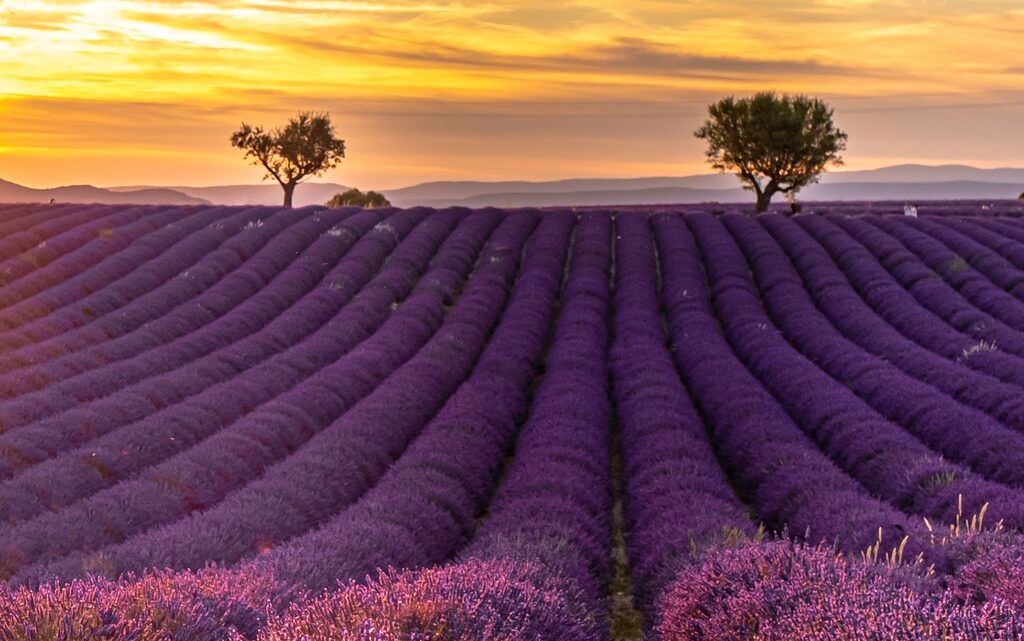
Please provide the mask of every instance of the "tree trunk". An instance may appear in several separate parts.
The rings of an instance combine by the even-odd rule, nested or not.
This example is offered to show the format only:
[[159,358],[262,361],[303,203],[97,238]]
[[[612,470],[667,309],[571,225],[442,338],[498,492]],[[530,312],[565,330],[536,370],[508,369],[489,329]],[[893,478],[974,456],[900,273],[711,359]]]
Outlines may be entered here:
[[762,213],[767,210],[774,192],[768,191],[767,190],[762,193],[757,193],[757,200],[755,208],[755,213]]
[[293,205],[293,196],[296,185],[294,184],[283,184],[284,196],[283,206],[290,209]]

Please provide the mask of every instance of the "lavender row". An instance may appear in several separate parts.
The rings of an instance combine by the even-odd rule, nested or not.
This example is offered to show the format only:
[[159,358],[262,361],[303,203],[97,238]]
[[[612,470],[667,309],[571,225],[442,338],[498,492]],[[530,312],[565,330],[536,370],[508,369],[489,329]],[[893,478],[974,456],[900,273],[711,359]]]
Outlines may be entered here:
[[113,313],[104,316],[85,326],[9,353],[4,370],[39,364],[40,386],[52,378],[64,377],[117,360],[127,358],[153,346],[171,341],[219,317],[257,291],[290,263],[324,229],[322,218],[295,211],[287,211],[267,219],[262,226],[250,226],[227,240],[195,265]]
[[0,306],[6,307],[75,276],[93,267],[108,256],[169,223],[181,220],[187,213],[177,208],[151,210],[140,209],[117,209],[109,215],[91,221],[39,244],[14,257],[0,263],[0,281],[5,285],[0,291]]
[[778,216],[769,216],[758,219],[792,261],[817,307],[844,336],[868,352],[896,366],[908,374],[966,405],[983,411],[1018,431],[1024,430],[1024,401],[1019,388],[949,360],[919,345],[905,336],[879,316],[852,288],[846,277],[821,245],[794,221]]
[[113,252],[91,268],[0,311],[0,320],[5,326],[12,327],[29,322],[54,311],[63,306],[82,299],[107,286],[148,262],[159,257],[196,231],[231,213],[226,207],[208,209],[187,215],[182,215],[178,221],[168,223],[131,243],[119,251]]
[[123,307],[130,301],[151,291],[195,264],[229,237],[242,230],[246,224],[255,224],[262,212],[258,209],[231,210],[225,207],[216,207],[187,216],[180,223],[171,223],[104,260],[96,267],[7,308],[0,315],[0,322],[13,329],[4,332],[0,346],[4,349],[33,344],[92,322],[99,317]]
[[[39,464],[0,486],[0,518],[9,521],[23,520],[46,510],[57,510],[185,450],[216,433],[220,437],[234,430],[233,423],[332,364],[370,335],[388,317],[393,305],[406,296],[457,219],[440,213],[420,225],[399,247],[362,293],[330,319],[312,318],[312,327],[325,320],[329,321],[298,343],[233,377],[217,375],[215,363],[183,371],[182,376],[154,382],[158,386],[187,385],[197,393],[144,419],[119,428],[77,450],[73,450]],[[286,343],[304,328],[302,320],[320,310],[305,309],[300,304],[283,315],[280,329],[273,324],[257,335],[265,344]],[[259,345],[244,343],[236,352],[217,355],[237,367],[246,355],[260,355]],[[55,448],[49,441],[35,445],[37,451],[44,447]],[[373,370],[374,363],[363,361],[363,365]],[[481,236],[489,230],[486,219]]]
[[[692,396],[710,425],[712,436],[725,468],[767,526],[816,541],[834,542],[841,550],[862,551],[875,542],[881,527],[884,548],[895,548],[906,534],[915,533],[925,539],[922,525],[875,498],[825,457],[738,359],[721,334],[710,300],[698,249],[682,218],[665,216],[654,220],[663,280],[662,289],[677,365]],[[912,546],[910,554],[931,551]],[[727,284],[716,288],[716,294],[727,291]]]
[[[424,283],[425,294],[411,296],[372,338],[312,378],[298,386],[166,462],[144,472],[139,478],[125,481],[57,513],[47,514],[12,528],[13,533],[47,528],[47,523],[63,523],[90,513],[113,513],[118,536],[111,536],[112,526],[104,524],[80,528],[75,543],[40,545],[30,542],[17,550],[18,558],[34,559],[41,551],[51,556],[102,546],[122,540],[126,535],[175,520],[193,511],[213,505],[260,474],[274,462],[288,456],[343,411],[371,391],[377,383],[412,354],[440,322],[443,293],[430,281]],[[365,298],[367,305],[391,306],[378,298],[390,298],[386,279]],[[389,270],[392,282],[402,268]],[[453,274],[448,287],[453,287],[459,277]],[[193,429],[210,429],[202,424]],[[357,327],[340,335],[359,331]]]
[[544,373],[526,422],[515,444],[514,456],[471,544],[460,555],[460,559],[510,560],[542,567],[548,576],[566,582],[577,597],[578,618],[603,631],[608,631],[606,597],[609,579],[611,494],[609,435],[611,418],[607,366],[611,219],[605,216],[584,214],[577,228],[568,278],[563,291],[554,337],[546,358]]
[[[9,477],[17,471],[64,450],[82,445],[95,438],[173,406],[178,402],[247,370],[317,328],[350,298],[352,293],[336,292],[314,297],[302,308],[292,309],[288,304],[317,284],[321,274],[300,269],[286,272],[272,287],[261,288],[260,295],[247,302],[263,305],[264,312],[278,311],[266,303],[272,303],[294,312],[322,312],[309,319],[303,313],[280,314],[274,323],[240,341],[220,345],[209,335],[221,328],[237,331],[246,328],[230,324],[232,317],[244,314],[248,305],[242,305],[220,323],[216,323],[180,341],[147,351],[138,357],[110,365],[0,404],[0,414],[7,427],[6,433],[0,435],[0,477]],[[379,256],[371,254],[338,266],[365,270],[369,277],[387,252],[372,244]],[[306,256],[316,265],[322,262],[323,252]],[[385,232],[391,239],[389,245],[395,244],[393,234]]]
[[[1024,304],[974,270],[967,262],[940,242],[921,231],[898,224],[891,226],[887,222],[875,225],[859,219],[855,225],[847,225],[845,221],[835,221],[877,255],[883,251],[886,257],[879,260],[911,294],[921,307],[931,311],[959,331],[975,340],[987,340],[999,344],[1001,348],[1018,356],[1024,353],[1024,338],[1015,329],[1002,322],[1024,313]],[[974,287],[958,292],[958,287],[965,285],[965,279]],[[973,294],[966,299],[964,293]]]
[[[941,200],[937,201],[914,201],[919,217],[951,218],[969,216],[976,220],[993,220],[1014,222],[1024,217],[1024,202],[1013,200]],[[607,214],[640,215],[673,215],[706,213],[713,215],[735,214],[750,215],[754,214],[752,202],[744,203],[709,203],[626,205],[596,205],[575,207],[577,211]],[[905,215],[905,208],[909,203],[903,200],[891,201],[808,201],[800,203],[802,215],[827,215],[832,214],[850,216],[875,215]],[[771,203],[768,212],[773,213],[791,215],[791,205],[785,202]]]
[[[1019,313],[1014,315],[1007,315],[1007,322],[1016,324],[1017,329],[1024,327],[1019,315],[1024,307],[1024,272],[1005,255],[984,243],[978,241],[964,231],[979,227],[961,220],[922,220],[913,225],[893,227],[887,223],[878,226],[888,231],[925,260],[933,261],[937,254],[952,254],[952,260],[960,259],[952,269],[946,268],[948,277],[963,273],[984,275],[980,282],[1004,295],[997,300]],[[913,248],[913,244],[919,244],[923,252]],[[968,269],[957,269],[962,264]],[[1021,257],[1020,252],[1015,252],[1017,258]]]
[[[121,509],[127,524],[143,520],[145,527],[130,527],[129,535],[97,542],[109,545],[93,554],[79,540],[66,548],[80,551],[53,565],[27,569],[24,579],[57,574],[65,578],[89,571],[114,575],[154,567],[201,567],[210,561],[230,563],[306,531],[359,498],[374,483],[444,403],[475,361],[504,305],[504,299],[517,270],[519,251],[538,220],[533,215],[510,215],[493,234],[466,289],[445,317],[445,307],[452,302],[482,243],[480,221],[470,230],[451,233],[415,292],[377,335],[383,336],[372,345],[366,343],[344,360],[239,422],[244,428],[238,433],[208,440],[204,447],[170,461],[140,479],[124,483],[98,498],[115,501],[119,496],[133,500],[130,510]],[[190,515],[181,492],[171,492],[173,501],[161,500],[169,481],[211,494],[208,509]],[[373,359],[393,354],[391,367],[373,366]],[[142,531],[159,524],[169,524],[146,533]],[[247,485],[230,482],[241,477]]]
[[[1018,246],[1001,235],[995,234],[978,225],[949,220],[945,221],[924,221],[908,230],[909,236],[899,236],[890,230],[890,235],[897,236],[904,245],[915,253],[948,283],[958,290],[962,297],[989,316],[999,320],[997,324],[1005,334],[1004,325],[1017,331],[1024,330],[1024,303],[1020,297],[1024,295],[1024,272],[1011,258],[1024,258]],[[1019,344],[1022,338],[1014,332],[1011,339]],[[988,242],[978,241],[979,236]],[[1009,249],[1011,243],[1016,251]]]
[[[283,314],[304,297],[310,297],[306,307],[325,308],[318,318],[330,317],[332,302],[345,303],[355,291],[346,282],[324,293],[325,275],[350,271],[364,275],[366,282],[387,252],[374,242],[360,255],[347,256],[354,243],[380,219],[377,214],[349,218],[323,232],[332,219],[306,220],[290,233],[281,235],[199,298],[199,304],[185,304],[176,312],[126,336],[36,368],[14,372],[0,378],[12,390],[32,389],[50,381],[43,389],[0,404],[0,418],[10,429],[41,420],[78,405],[74,412],[85,412],[85,419],[71,417],[72,421],[90,420],[91,401],[109,397],[99,405],[115,405],[120,414],[129,414],[112,420],[134,420],[162,405],[145,404],[144,397],[120,406],[108,396],[141,380],[144,386],[175,375],[183,367],[214,367],[194,381],[178,376],[179,384],[192,383],[192,389],[203,389],[200,383],[243,370],[248,362],[258,361],[286,344],[256,340],[260,332],[273,337],[282,333],[312,329],[301,314],[295,329],[281,328]],[[233,285],[234,299],[220,302],[224,313],[216,315],[204,302]],[[169,327],[185,335],[161,344],[161,330]],[[385,233],[387,249],[394,244],[394,234]],[[80,368],[90,370],[74,376]],[[192,324],[198,325],[196,331],[189,331]],[[416,219],[411,213],[405,219]]]
[[1016,242],[1024,242],[1024,224],[1019,220],[1013,220],[1001,218],[997,219],[973,220],[975,226],[986,229]]
[[[360,580],[383,567],[410,568],[441,562],[458,550],[473,532],[476,516],[485,506],[504,459],[528,407],[529,387],[540,360],[564,267],[564,261],[574,220],[569,215],[545,215],[524,260],[525,265],[504,315],[490,315],[491,323],[501,320],[475,368],[470,361],[459,363],[458,372],[469,377],[447,401],[407,449],[366,494],[315,529],[249,561],[249,566],[318,591],[332,588],[337,581]],[[379,439],[371,432],[363,438]]]
[[[117,208],[90,207],[82,209],[75,217],[68,217],[72,224],[63,225],[58,221],[49,221],[32,229],[20,230],[3,239],[4,244],[10,243],[12,250],[17,247],[18,251],[7,251],[0,245],[0,254],[6,254],[0,261],[0,303],[10,304],[36,292],[40,286],[38,272],[52,263],[59,262],[64,266],[78,258],[98,258],[94,249],[103,244],[94,241],[116,239],[104,245],[117,248],[169,221],[184,215],[182,211],[167,207],[136,206]],[[157,226],[146,225],[146,219],[158,222]],[[81,264],[87,267],[90,263],[86,261]]]
[[46,218],[51,220],[66,215],[73,211],[74,207],[65,204],[57,205],[48,208],[44,208],[34,203],[26,204],[2,204],[3,209],[0,213],[0,243],[5,236],[20,230],[26,230],[35,224],[43,213],[47,214]]
[[[968,469],[948,462],[928,448],[928,444],[955,459],[974,462],[979,472],[1002,476],[1018,474],[1024,459],[1024,439],[977,412],[966,412],[954,401],[849,342],[814,307],[789,261],[758,222],[728,215],[720,220],[701,217],[687,218],[701,243],[713,289],[716,282],[729,282],[731,289],[716,298],[716,306],[732,346],[796,421],[831,459],[875,495],[910,513],[923,515],[944,523],[954,521],[962,503],[973,514],[990,501],[996,517],[1015,527],[1024,526],[1024,494],[973,475]],[[761,291],[741,279],[752,272]],[[1006,452],[998,461],[990,461],[992,450]],[[735,237],[735,241],[723,227],[723,221]],[[772,317],[766,315],[761,298]]]
[[[308,216],[282,214],[271,219],[274,224],[248,228],[229,238],[195,265],[113,313],[98,318],[90,324],[8,353],[2,366],[6,371],[40,363],[41,386],[47,376],[65,376],[136,353],[148,345],[158,345],[190,331],[189,316],[198,316],[208,322],[223,304],[217,301],[242,301],[255,285],[254,275],[270,276],[285,266],[304,245],[295,245],[296,240],[309,234],[284,233],[289,226],[303,223]],[[6,335],[17,348],[26,338],[11,333]],[[193,300],[215,285],[217,290]],[[211,226],[223,234],[220,222]],[[315,225],[315,221],[306,221],[304,227]],[[44,360],[56,359],[43,367]],[[229,283],[239,294],[227,289]],[[84,350],[77,354],[67,354],[77,350]],[[256,274],[249,272],[255,267]]]
[[[60,205],[52,210],[41,208],[28,218],[5,226],[0,236],[0,265],[14,256],[55,239],[78,226],[90,223],[94,220],[110,213],[111,208],[102,206]],[[0,274],[0,286],[8,281]],[[157,211],[162,208],[150,207],[149,211]],[[75,244],[69,244],[68,248],[73,248]]]
[[[972,239],[979,248],[988,248],[994,255],[984,259],[988,261],[1002,259],[1018,270],[1024,270],[1024,249],[1020,243],[1021,230],[1017,229],[1017,238],[1012,237],[1013,226],[1005,227],[997,227],[987,224],[980,224],[976,221],[960,219],[950,219],[941,221],[945,226],[958,232],[964,237]],[[1012,285],[1008,290],[1009,294],[1017,298],[1024,294],[1024,286],[1020,283]]]
[[803,216],[796,219],[833,257],[860,296],[883,318],[904,335],[920,345],[951,361],[955,361],[1005,382],[1024,386],[1024,362],[1010,354],[979,349],[979,341],[956,330],[932,312],[926,309],[900,284],[867,247],[831,221],[819,217]]
[[616,221],[614,340],[610,363],[620,427],[626,537],[634,587],[649,627],[656,619],[658,597],[675,577],[679,569],[707,546],[730,540],[754,537],[753,525],[719,465],[702,422],[691,401],[667,349],[656,283],[656,254],[648,221],[641,216],[619,216]]

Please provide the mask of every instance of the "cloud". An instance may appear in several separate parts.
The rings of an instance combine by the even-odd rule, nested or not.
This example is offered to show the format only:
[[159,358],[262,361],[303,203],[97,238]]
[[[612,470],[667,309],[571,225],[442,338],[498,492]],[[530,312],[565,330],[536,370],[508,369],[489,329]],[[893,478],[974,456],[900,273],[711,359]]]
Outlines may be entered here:
[[597,78],[611,74],[676,78],[687,78],[723,80],[741,78],[751,79],[784,76],[879,76],[885,74],[881,70],[835,64],[815,60],[763,59],[732,56],[710,56],[681,50],[635,37],[624,37],[568,54],[502,54],[445,43],[424,43],[415,49],[381,48],[382,33],[371,29],[358,40],[309,39],[285,34],[267,34],[267,38],[287,47],[328,55],[343,54],[364,59],[376,59],[381,64],[410,63],[441,67],[500,72],[557,72],[593,74]]
[[568,68],[626,72],[654,75],[683,76],[695,73],[729,74],[750,77],[765,75],[862,75],[878,73],[872,70],[807,59],[764,59],[730,56],[711,56],[694,53],[635,37],[621,37],[608,44],[599,46],[580,55],[556,58],[548,64],[564,63]]
[[[891,132],[918,110],[939,127],[959,126],[952,119],[1002,120],[1018,97],[998,92],[1019,87],[1024,55],[1024,13],[999,0],[973,2],[796,0],[779,3],[754,3],[738,0],[707,3],[667,0],[311,0],[0,0],[0,117],[1,172],[32,172],[35,184],[81,178],[52,174],[75,169],[69,158],[122,157],[121,172],[158,171],[164,150],[166,179],[234,171],[237,160],[222,140],[242,118],[272,125],[299,108],[330,109],[344,126],[355,151],[343,171],[375,185],[450,175],[556,172],[561,162],[567,174],[650,170],[662,162],[669,173],[680,162],[703,162],[691,135],[709,102],[722,95],[772,89],[821,95],[836,104],[838,116],[852,120],[850,161],[856,162],[858,141],[871,139],[870,157],[904,156]],[[971,139],[977,153],[998,154],[1007,137],[995,135],[989,141]],[[919,148],[956,144],[942,135]]]

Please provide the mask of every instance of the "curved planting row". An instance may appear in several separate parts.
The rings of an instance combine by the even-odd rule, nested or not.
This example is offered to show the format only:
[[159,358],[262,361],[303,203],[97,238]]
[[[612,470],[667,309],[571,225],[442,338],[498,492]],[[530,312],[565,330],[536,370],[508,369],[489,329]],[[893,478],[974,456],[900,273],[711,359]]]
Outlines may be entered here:
[[0,293],[0,305],[8,307],[48,288],[59,287],[68,281],[89,281],[91,276],[103,277],[101,265],[111,254],[122,250],[138,240],[182,219],[192,212],[179,208],[138,208],[134,209],[113,209],[109,215],[93,219],[84,224],[49,238],[15,256],[0,262],[0,278],[6,285]]
[[605,599],[609,577],[611,496],[609,490],[609,429],[611,417],[607,368],[611,220],[604,216],[584,215],[579,222],[573,246],[570,269],[563,290],[553,338],[545,360],[545,370],[525,424],[515,442],[515,452],[471,544],[460,555],[460,559],[511,560],[543,568],[546,576],[566,582],[579,620],[598,630],[591,639],[606,637],[608,606]]
[[[71,253],[87,242],[96,239],[99,231],[105,229],[107,234],[117,227],[137,220],[141,214],[165,212],[168,208],[150,207],[112,208],[97,206],[70,205],[61,207],[56,216],[43,209],[39,210],[30,221],[21,221],[9,227],[0,243],[0,283],[8,285],[25,275],[30,273],[43,262],[49,262],[65,253]],[[13,288],[4,294],[7,301],[18,300],[19,291]]]
[[[735,350],[821,449],[876,496],[885,499],[906,512],[945,522],[954,520],[962,502],[972,513],[991,501],[996,515],[1015,527],[1024,526],[1024,494],[983,478],[1016,481],[1024,459],[1024,438],[984,416],[970,413],[956,402],[850,343],[815,309],[787,258],[755,220],[726,217],[724,225],[714,218],[690,218],[702,246],[712,286],[722,278],[733,276],[730,297],[719,297],[718,313]],[[748,261],[761,289],[737,278],[748,270]],[[978,475],[939,456],[938,451],[977,470]],[[1004,457],[993,457],[990,447],[978,448],[980,443],[997,444]],[[725,227],[732,231],[746,254],[746,261]],[[972,420],[972,431],[964,430],[965,420]]]
[[[205,440],[189,438],[191,447],[176,448],[180,453],[136,478],[119,483],[87,499],[13,527],[10,532],[25,544],[11,546],[9,557],[23,559],[21,565],[44,556],[52,557],[118,542],[130,534],[177,519],[200,508],[211,506],[262,473],[261,485],[246,486],[245,491],[266,501],[265,485],[272,482],[274,473],[266,467],[297,449],[316,434],[311,444],[301,449],[304,454],[288,457],[275,469],[294,482],[295,470],[316,469],[308,456],[323,457],[324,442],[339,431],[339,423],[358,415],[355,409],[365,407],[387,384],[354,408],[358,400],[366,396],[397,367],[414,355],[442,322],[446,302],[452,297],[494,221],[484,216],[469,235],[453,234],[412,295],[399,305],[377,332],[312,376],[226,426],[217,429]],[[374,307],[386,316],[403,281],[411,284],[418,274],[400,261],[391,268],[380,271],[378,284],[344,310],[345,330],[321,337],[314,347],[325,352],[356,343],[370,331]],[[43,545],[33,539],[32,532],[109,509],[113,513],[107,522],[96,522],[78,532],[80,542]],[[535,221],[516,218],[495,242],[519,242]],[[210,420],[184,423],[184,429],[209,429]],[[428,238],[419,238],[419,251],[433,252],[434,243]],[[127,500],[132,501],[132,510],[111,508]],[[270,374],[282,376],[286,361]],[[300,366],[309,355],[289,361]],[[218,406],[209,403],[208,409],[215,412]]]
[[205,210],[164,226],[108,256],[94,267],[5,309],[0,319],[18,330],[6,335],[5,350],[18,342],[32,344],[88,323],[171,279],[199,260],[226,238],[258,220],[262,212],[257,209],[234,212],[224,207]]
[[[275,352],[321,321],[332,311],[320,296],[318,306],[295,304],[283,317],[234,349],[219,350],[209,362],[190,365],[186,370],[129,388],[125,393],[144,397],[166,388],[160,400],[166,402],[192,392],[190,396],[137,421],[107,431],[104,436],[90,440],[85,446],[55,455],[53,459],[31,467],[11,480],[0,484],[0,495],[7,498],[0,513],[7,522],[28,518],[45,509],[56,510],[184,450],[217,431],[234,430],[234,423],[312,376],[364,340],[388,317],[394,304],[407,295],[435,249],[449,232],[454,221],[441,215],[421,224],[394,252],[382,268],[348,306],[344,295],[332,296],[341,308],[321,327],[283,351]],[[16,430],[9,440],[25,439],[24,430]],[[57,447],[52,442],[36,444],[34,450]],[[339,269],[358,253],[356,249],[339,263]],[[480,232],[487,232],[491,221],[486,218]],[[231,366],[218,372],[216,366],[222,362]],[[59,481],[51,479],[55,470],[61,470]],[[254,365],[232,377],[247,364]],[[34,434],[45,434],[47,430],[37,429]],[[117,405],[116,396],[107,405]],[[373,242],[378,248],[389,246]]]
[[[171,421],[180,401],[201,392],[207,396],[221,392],[241,394],[233,406],[217,401],[218,420],[224,423],[231,421],[231,407],[244,412],[275,395],[275,388],[295,383],[337,357],[344,343],[331,350],[315,344],[316,339],[334,341],[329,328],[352,322],[345,316],[318,328],[346,303],[354,292],[348,290],[320,294],[332,284],[328,281],[311,294],[285,310],[284,314],[241,342],[226,345],[197,360],[190,359],[196,352],[174,343],[143,354],[140,358],[99,369],[82,380],[73,379],[24,396],[3,405],[10,413],[4,417],[7,431],[0,436],[0,478],[12,475],[24,467],[149,417],[162,423]],[[368,243],[369,252],[354,252],[336,267],[343,274],[354,271],[368,279],[397,239],[390,226],[379,231],[390,239],[383,249],[379,243]],[[267,368],[282,367],[275,362],[294,369],[291,374],[264,384],[245,384],[250,378],[268,375]],[[184,361],[178,368],[155,376],[147,376],[146,363],[163,356],[164,367]],[[185,340],[206,349],[215,344],[206,332],[187,335]],[[299,293],[315,283],[303,269],[287,272],[299,277]],[[370,308],[380,310],[369,318],[387,315],[391,300],[382,300]],[[415,276],[404,275],[405,292],[411,287]],[[296,285],[294,279],[283,277],[280,286]],[[268,294],[281,293],[275,288],[265,288]],[[404,296],[402,286],[397,287],[396,296]],[[443,236],[435,233],[434,246]],[[387,298],[387,291],[377,296]]]
[[[568,216],[546,216],[526,252],[525,264],[501,321],[488,342],[482,334],[474,342],[449,344],[449,348],[466,349],[475,357],[484,341],[488,344],[471,372],[449,365],[448,369],[468,377],[368,493],[318,528],[250,561],[253,566],[317,590],[329,589],[338,580],[359,579],[383,567],[415,567],[441,562],[457,550],[472,532],[477,515],[484,506],[508,448],[527,409],[529,387],[551,323],[551,310],[557,296],[574,219]],[[499,314],[476,316],[497,322]],[[504,257],[491,264],[515,263]],[[324,549],[333,550],[325,559]]]
[[[880,529],[884,547],[896,548],[906,534],[916,534],[915,541],[925,538],[924,525],[872,496],[824,455],[754,376],[745,367],[721,333],[712,305],[712,297],[728,296],[730,287],[742,287],[749,278],[746,266],[711,290],[706,282],[700,252],[682,217],[660,216],[654,220],[662,277],[662,292],[677,366],[694,400],[705,417],[724,468],[739,482],[741,492],[753,505],[758,515],[770,526],[808,537],[812,541],[829,541],[848,551],[862,551],[874,542]],[[933,553],[917,545],[911,552]]]
[[[445,308],[457,294],[493,221],[477,221],[473,233],[450,235],[431,268],[421,277],[421,285],[369,341],[282,397],[245,417],[232,429],[214,436],[205,447],[190,449],[137,480],[121,484],[95,498],[109,504],[123,497],[151,496],[153,500],[134,511],[131,521],[151,526],[177,521],[197,506],[181,506],[189,492],[206,494],[215,505],[166,527],[143,533],[133,526],[134,538],[92,555],[76,554],[56,572],[140,570],[151,566],[200,567],[210,560],[232,562],[302,533],[361,496],[373,484],[450,395],[472,365],[492,323],[499,317],[509,281],[515,276],[519,249],[537,222],[533,215],[510,216],[493,234],[465,291],[446,315]],[[172,487],[174,501],[169,504],[157,500]],[[119,543],[120,538],[96,537],[99,544]],[[33,529],[45,525],[38,519],[25,525]],[[63,553],[81,550],[83,546],[67,546]],[[74,508],[80,514],[90,507],[80,504]],[[267,512],[281,518],[266,519]]]
[[[873,239],[867,239],[868,247],[852,237],[841,227],[826,218],[800,217],[799,222],[832,256],[858,292],[878,313],[907,337],[944,358],[957,361],[973,369],[1018,386],[1024,385],[1024,360],[1012,354],[996,350],[980,348],[978,340],[959,331],[940,316],[925,307],[903,286],[910,282],[902,283],[880,263],[878,257],[867,248],[874,245]],[[852,228],[861,228],[869,223],[850,218]]]
[[1024,430],[1024,401],[1017,386],[1003,382],[928,350],[907,337],[890,324],[860,297],[824,248],[795,222],[778,216],[767,216],[760,221],[792,262],[817,307],[844,336],[868,352],[895,365],[908,374],[968,406],[984,411],[1018,431]]
[[[208,349],[214,349],[232,338],[231,332],[252,331],[287,307],[288,298],[278,301],[282,293],[279,278],[297,278],[313,266],[302,264],[309,261],[323,270],[332,244],[346,250],[353,240],[345,238],[350,232],[360,235],[377,221],[377,215],[361,221],[357,216],[330,227],[331,217],[306,216],[294,219],[288,224],[246,228],[204,256],[200,262],[145,295],[77,330],[11,353],[11,369],[17,370],[1,378],[8,394],[19,393],[135,356],[150,349],[177,344],[179,353],[215,341]],[[249,302],[257,295],[263,300],[272,294],[261,291],[272,285],[274,297],[262,304]],[[319,238],[332,229],[341,230],[333,242]],[[189,335],[200,331],[205,340],[197,345],[198,337]],[[299,267],[288,269],[297,258]],[[315,270],[311,284],[317,282]]]
[[[968,239],[972,241],[968,246],[979,252],[979,268],[996,260],[995,269],[1003,269],[1009,266],[1019,270],[1024,268],[1024,249],[1019,245],[1019,241],[1008,234],[1011,228],[1003,228],[1001,232],[989,226],[974,224],[968,224],[964,221],[953,219],[943,222],[946,229],[955,231],[961,239]],[[966,283],[978,280],[977,268],[969,270],[953,270],[953,274],[967,272]],[[1021,287],[1017,283],[1009,289],[1009,295],[1019,299]],[[1012,319],[1015,324],[1017,319]]]
[[[655,641],[759,636],[789,641],[813,631],[855,637],[858,629],[910,640],[1017,633],[1024,502],[1024,227],[1006,203],[978,218],[956,217],[950,205],[929,205],[919,218],[846,215],[865,205],[822,205],[822,215],[747,217],[712,206],[608,210],[326,209],[53,205],[0,205],[0,636],[68,634],[122,641],[150,638],[231,641],[404,638],[513,641],[586,641],[642,632]],[[975,513],[1003,524],[1004,533],[987,533]]]
[[[921,306],[932,311],[964,334],[998,343],[1007,351],[1018,356],[1024,352],[1024,341],[1016,330],[1004,323],[1020,315],[1024,309],[1024,305],[1005,290],[974,270],[965,259],[925,233],[897,222],[893,226],[886,220],[880,225],[866,225],[858,219],[853,226],[842,220],[835,221],[848,230],[877,255],[885,258],[880,261],[917,300]],[[956,285],[962,286],[966,297],[957,290]],[[970,276],[972,288],[966,288]]]
[[[96,283],[65,282],[4,310],[3,317],[16,326],[6,333],[1,347],[18,363],[44,357],[42,342],[59,336],[61,344],[67,344],[71,337],[95,336],[96,332],[74,331],[108,313],[118,311],[119,317],[127,312],[120,309],[135,299],[149,294],[200,261],[230,238],[240,233],[266,213],[257,208],[237,211],[214,208],[186,218],[179,223],[167,226],[108,258],[100,266],[110,264],[111,276],[128,271],[124,276]],[[131,325],[112,325],[107,318],[107,325],[100,323],[112,337],[116,331],[125,332]],[[161,314],[158,308],[153,310],[154,316],[142,317],[142,323]],[[150,254],[155,254],[151,259],[135,264]],[[16,350],[31,345],[35,350]],[[172,241],[171,247],[160,249]],[[60,353],[51,345],[51,352]]]
[[666,343],[657,288],[657,262],[652,235],[647,220],[638,216],[621,216],[616,220],[614,338],[610,358],[615,403],[619,420],[623,470],[626,537],[633,582],[649,628],[656,621],[657,599],[683,565],[699,558],[702,551],[710,546],[754,538],[754,525],[720,467],[703,424],[681,382]]
[[[960,292],[964,299],[992,318],[999,319],[995,325],[1006,340],[1016,340],[1019,348],[1019,337],[1010,338],[1008,327],[1017,330],[1024,329],[1024,323],[1021,319],[1024,305],[1019,298],[1024,275],[1003,253],[1007,251],[998,235],[986,239],[1002,248],[1002,252],[972,238],[976,233],[986,237],[984,228],[956,227],[948,224],[936,225],[923,219],[919,225],[889,230],[887,225],[879,226],[914,253],[936,273]],[[975,311],[984,329],[992,322]],[[1012,257],[1017,252],[1009,252]]]

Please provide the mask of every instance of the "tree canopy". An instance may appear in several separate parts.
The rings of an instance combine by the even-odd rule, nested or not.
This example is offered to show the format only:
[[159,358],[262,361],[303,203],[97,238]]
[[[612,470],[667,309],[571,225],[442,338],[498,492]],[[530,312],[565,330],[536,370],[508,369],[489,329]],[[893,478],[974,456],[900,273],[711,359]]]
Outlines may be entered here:
[[782,193],[792,198],[803,187],[817,181],[818,177],[829,165],[836,166],[843,164],[839,153],[846,149],[847,134],[837,128],[833,121],[833,110],[821,100],[805,96],[777,95],[773,92],[762,92],[748,98],[727,97],[708,107],[709,117],[694,135],[707,142],[706,156],[712,166],[720,171],[735,173],[744,184],[744,188],[754,191],[757,197],[756,212],[766,211],[773,194]]
[[366,208],[385,207],[391,204],[387,198],[382,194],[375,191],[369,191],[365,193],[356,188],[352,188],[342,193],[334,195],[325,205],[332,208],[347,206],[356,206]]
[[250,159],[252,164],[262,166],[267,172],[263,179],[274,178],[284,189],[284,206],[291,207],[295,188],[303,179],[321,174],[338,165],[345,156],[345,141],[337,138],[328,112],[300,112],[285,125],[268,132],[261,126],[254,126],[244,123],[230,137],[231,145],[245,151],[244,157]]

